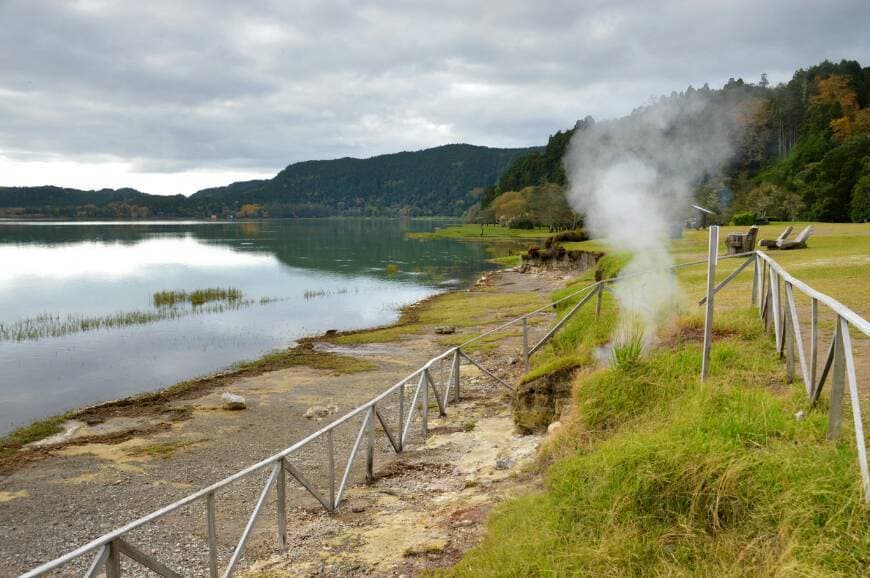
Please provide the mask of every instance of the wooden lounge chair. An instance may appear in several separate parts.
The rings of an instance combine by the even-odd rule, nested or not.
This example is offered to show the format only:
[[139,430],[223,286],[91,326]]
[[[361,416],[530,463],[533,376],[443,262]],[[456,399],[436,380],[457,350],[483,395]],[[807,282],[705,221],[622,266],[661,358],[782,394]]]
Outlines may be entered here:
[[752,226],[747,233],[735,233],[729,234],[726,238],[725,243],[727,250],[727,254],[732,255],[749,252],[754,249],[756,239],[759,228],[756,226]]
[[777,248],[784,250],[805,248],[807,241],[814,231],[813,226],[807,226],[793,241],[783,240],[777,242]]
[[777,239],[773,240],[767,239],[761,240],[759,244],[762,247],[770,249],[777,249],[779,248],[778,244],[785,241],[792,231],[794,227],[790,225],[786,227],[786,228]]

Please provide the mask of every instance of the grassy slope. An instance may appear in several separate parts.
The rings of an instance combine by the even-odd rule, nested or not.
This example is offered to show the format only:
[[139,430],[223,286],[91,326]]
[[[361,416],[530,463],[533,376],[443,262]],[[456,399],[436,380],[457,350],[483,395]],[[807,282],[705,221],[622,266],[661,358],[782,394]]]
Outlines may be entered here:
[[[778,359],[753,310],[747,309],[751,275],[746,271],[717,296],[716,336],[709,383],[699,384],[700,346],[696,338],[702,321],[694,300],[704,291],[704,268],[692,268],[679,273],[686,297],[685,311],[674,325],[662,330],[661,345],[632,369],[585,369],[575,378],[573,413],[559,435],[549,440],[542,453],[542,466],[547,466],[545,489],[502,505],[491,518],[485,540],[448,573],[461,576],[598,575],[861,575],[870,564],[870,512],[862,499],[849,418],[838,443],[825,441],[827,401],[809,411],[801,382],[785,386],[783,363]],[[868,290],[867,257],[870,253],[870,225],[820,225],[808,250],[774,254],[797,277],[866,314]],[[601,323],[594,323],[591,307],[582,309],[549,348],[535,356],[533,372],[541,373],[570,359],[588,364],[595,348],[606,341],[617,320],[617,305],[607,296]],[[703,257],[705,232],[697,232],[674,244],[678,260]],[[779,235],[780,226],[765,227],[762,238]],[[721,261],[723,278],[738,262]],[[793,417],[801,409],[807,413],[802,421]]]
[[496,225],[485,225],[482,229],[480,224],[463,224],[444,227],[437,227],[433,232],[416,232],[406,234],[411,239],[433,239],[446,238],[464,241],[485,243],[487,252],[491,255],[489,261],[504,267],[511,267],[521,264],[520,254],[524,253],[530,244],[541,243],[551,234],[547,228],[537,228],[528,230],[520,229],[512,229]]

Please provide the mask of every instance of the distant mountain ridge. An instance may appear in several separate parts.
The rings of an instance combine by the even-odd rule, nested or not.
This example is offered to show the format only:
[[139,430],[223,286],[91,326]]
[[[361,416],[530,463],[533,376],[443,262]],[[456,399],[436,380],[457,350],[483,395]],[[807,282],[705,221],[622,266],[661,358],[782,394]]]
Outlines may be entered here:
[[418,151],[387,154],[364,159],[348,158],[299,162],[288,166],[271,179],[238,182],[225,186],[200,190],[189,197],[181,195],[152,195],[129,188],[85,191],[54,186],[28,187],[0,187],[0,216],[30,218],[118,218],[238,216],[309,217],[336,215],[460,215],[470,206],[478,202],[482,190],[496,183],[504,170],[514,160],[541,147],[504,149],[462,144],[452,144]]

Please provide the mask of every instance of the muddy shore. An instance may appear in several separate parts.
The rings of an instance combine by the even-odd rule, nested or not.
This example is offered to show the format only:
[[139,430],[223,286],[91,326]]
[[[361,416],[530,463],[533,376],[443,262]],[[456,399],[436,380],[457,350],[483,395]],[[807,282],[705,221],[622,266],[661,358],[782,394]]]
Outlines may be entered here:
[[[406,311],[399,323],[415,322],[414,331],[395,340],[346,345],[334,334],[306,340],[301,345],[306,358],[275,359],[192,382],[154,394],[103,404],[72,414],[65,425],[66,437],[20,453],[0,475],[0,556],[5,562],[0,575],[10,577],[81,545],[102,534],[199,489],[288,446],[390,386],[447,347],[433,325],[415,320],[415,311],[437,308],[450,293],[437,296]],[[514,435],[506,391],[475,371],[463,369],[464,401],[442,421],[432,417],[430,436],[415,435],[410,450],[396,457],[383,434],[377,439],[375,484],[359,486],[360,472],[354,471],[348,500],[334,517],[324,514],[313,499],[287,484],[291,542],[288,554],[276,555],[274,513],[264,512],[241,567],[265,573],[376,575],[414,574],[423,568],[446,564],[472,545],[485,513],[498,499],[526,485],[520,472],[533,453],[537,438]],[[130,537],[145,553],[160,553],[162,561],[199,576],[206,568],[204,504],[195,504],[138,531]],[[487,282],[460,293],[462,299],[482,302],[493,294],[523,297],[523,303],[547,303],[551,291],[565,284],[561,275],[524,275],[509,271],[490,275]],[[222,561],[226,561],[256,499],[263,480],[255,475],[218,495],[218,533]],[[519,376],[520,336],[509,336],[478,354],[501,378],[511,381]],[[516,313],[508,309],[480,307],[474,331],[492,328]],[[411,515],[425,531],[402,533],[404,547],[385,550],[389,529],[413,527]],[[321,457],[311,450],[298,458],[314,480],[325,478]],[[248,408],[242,411],[222,410],[220,396],[227,390],[245,396]],[[355,425],[337,433],[337,454],[346,455],[357,431]],[[304,414],[313,406],[336,406],[327,417],[308,419]],[[67,569],[84,567],[85,559]],[[130,564],[132,576],[142,570]]]

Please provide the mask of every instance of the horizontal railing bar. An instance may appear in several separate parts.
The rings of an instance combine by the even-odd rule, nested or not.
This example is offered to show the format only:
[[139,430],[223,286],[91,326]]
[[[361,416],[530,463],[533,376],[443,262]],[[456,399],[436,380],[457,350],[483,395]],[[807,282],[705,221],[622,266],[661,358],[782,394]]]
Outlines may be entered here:
[[[714,287],[713,292],[714,296],[717,293],[745,269],[750,263],[754,261],[754,255],[740,265],[718,284]],[[698,305],[702,305],[706,302],[707,298],[705,295],[698,303]]]
[[598,292],[592,291],[586,295],[576,304],[557,322],[555,326],[548,331],[534,346],[529,349],[528,354],[530,356],[540,349],[561,327],[567,323],[574,314],[581,309],[583,305],[590,301],[593,296]]

